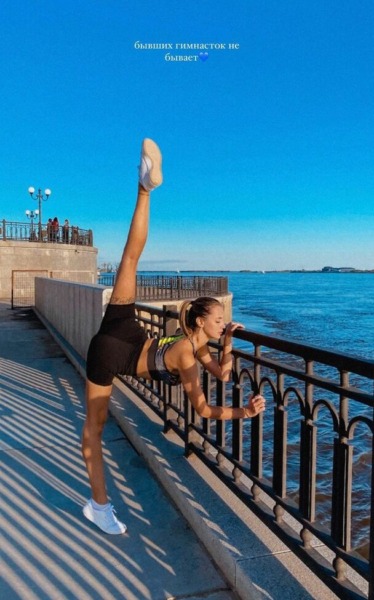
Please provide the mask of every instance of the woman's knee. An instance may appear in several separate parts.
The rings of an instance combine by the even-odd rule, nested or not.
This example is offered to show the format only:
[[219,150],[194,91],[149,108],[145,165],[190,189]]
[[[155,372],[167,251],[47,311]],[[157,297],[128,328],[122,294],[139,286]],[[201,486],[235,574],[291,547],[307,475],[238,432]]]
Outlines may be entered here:
[[106,421],[106,419],[96,419],[98,420],[90,419],[86,419],[83,430],[83,439],[101,438]]
[[103,428],[107,419],[110,395],[112,390],[112,386],[100,386],[87,380],[86,389],[86,421],[85,426],[91,429],[97,429],[99,430]]

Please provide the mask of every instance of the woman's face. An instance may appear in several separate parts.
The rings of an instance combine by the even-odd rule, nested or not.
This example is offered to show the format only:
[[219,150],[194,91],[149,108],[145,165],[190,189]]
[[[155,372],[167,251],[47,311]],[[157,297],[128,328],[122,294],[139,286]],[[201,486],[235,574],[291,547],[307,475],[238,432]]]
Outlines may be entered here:
[[210,307],[208,315],[202,318],[203,325],[203,329],[205,333],[209,339],[219,339],[223,333],[225,327],[223,306],[216,304]]

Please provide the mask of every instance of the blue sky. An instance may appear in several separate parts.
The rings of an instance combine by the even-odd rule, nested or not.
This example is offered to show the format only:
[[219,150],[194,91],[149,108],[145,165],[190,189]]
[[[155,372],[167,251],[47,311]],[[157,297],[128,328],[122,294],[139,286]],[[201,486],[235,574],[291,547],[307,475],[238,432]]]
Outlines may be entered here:
[[[164,185],[152,194],[151,231],[140,269],[319,269],[326,265],[374,268],[373,208],[374,204],[374,59],[374,6],[371,0],[354,1],[204,0],[2,0],[1,70],[0,219],[24,221],[24,210],[38,207],[26,193],[29,186],[53,189],[51,197],[43,205],[43,221],[55,216],[93,231],[95,244],[99,250],[99,262],[119,262],[135,199],[141,138],[153,137],[164,153]],[[204,61],[197,50],[177,49],[176,44],[224,44],[226,49],[209,49]],[[172,50],[135,49],[137,40],[144,44],[172,44]],[[173,56],[198,56],[194,61],[166,61],[167,51]]]

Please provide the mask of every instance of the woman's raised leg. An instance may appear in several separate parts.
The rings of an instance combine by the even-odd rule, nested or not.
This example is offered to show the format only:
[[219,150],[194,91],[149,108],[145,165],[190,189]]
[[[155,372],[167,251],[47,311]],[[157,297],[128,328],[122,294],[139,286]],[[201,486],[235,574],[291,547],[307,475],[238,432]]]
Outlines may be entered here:
[[136,298],[136,275],[138,262],[144,248],[148,234],[149,218],[150,193],[139,184],[137,200],[127,240],[118,270],[115,283],[110,301],[111,304],[130,304],[135,302]]
[[139,182],[137,200],[130,228],[117,275],[110,303],[113,304],[129,304],[135,302],[136,296],[136,275],[138,262],[143,250],[148,236],[149,218],[149,209],[150,191],[162,183],[161,162],[161,154],[157,145],[151,139],[144,139],[142,147],[141,160],[139,176]]

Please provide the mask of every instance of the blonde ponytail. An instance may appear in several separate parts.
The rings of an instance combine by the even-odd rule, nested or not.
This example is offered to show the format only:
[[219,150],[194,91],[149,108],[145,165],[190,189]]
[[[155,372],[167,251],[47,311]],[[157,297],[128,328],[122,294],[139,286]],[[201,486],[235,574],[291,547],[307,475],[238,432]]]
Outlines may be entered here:
[[187,300],[182,303],[180,310],[179,317],[180,325],[184,335],[187,337],[192,334],[192,330],[187,326],[188,316],[188,311],[191,305],[191,300]]

